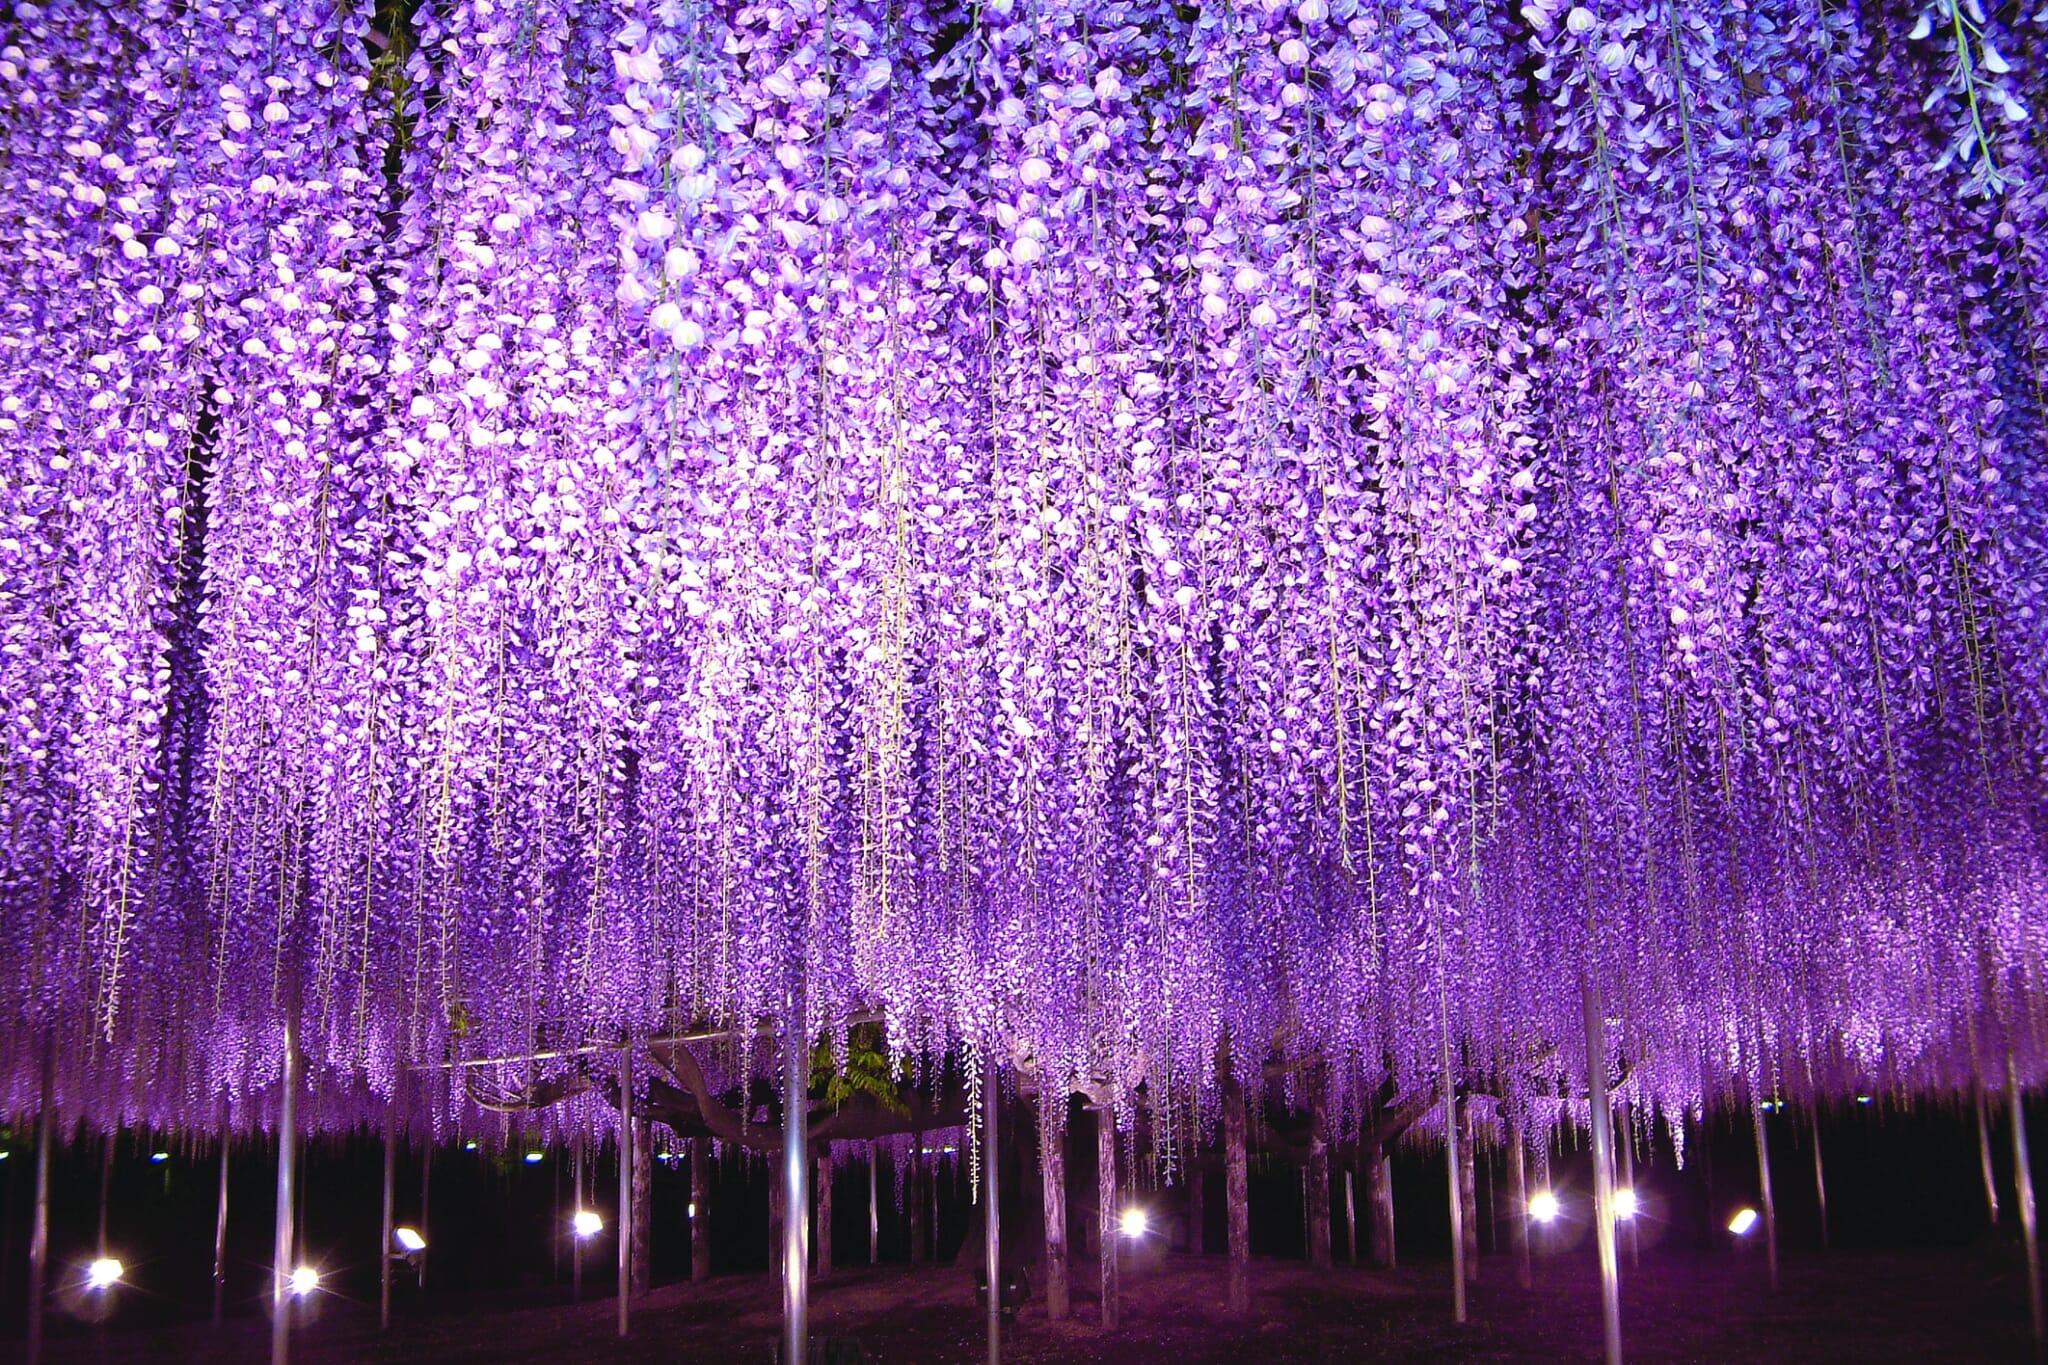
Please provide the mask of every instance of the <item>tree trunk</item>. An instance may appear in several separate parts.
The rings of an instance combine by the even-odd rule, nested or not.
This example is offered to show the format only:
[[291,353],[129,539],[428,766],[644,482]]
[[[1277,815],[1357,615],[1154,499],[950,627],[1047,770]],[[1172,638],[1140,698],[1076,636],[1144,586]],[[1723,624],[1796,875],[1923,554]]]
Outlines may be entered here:
[[1048,1319],[1057,1321],[1066,1319],[1070,1311],[1067,1248],[1067,1214],[1066,1210],[1064,1104],[1045,1091],[1040,1096],[1040,1131],[1042,1198],[1044,1212],[1046,1265],[1045,1300]]
[[1533,1273],[1529,1239],[1528,1200],[1524,1123],[1518,1109],[1510,1113],[1507,1122],[1509,1201],[1508,1222],[1510,1247],[1514,1258],[1517,1286],[1525,1291],[1533,1287]]
[[830,1153],[830,1141],[818,1142],[818,1154],[816,1158],[816,1208],[814,1274],[817,1279],[827,1278],[831,1271],[833,1258],[832,1237],[832,1179],[833,1171]]
[[1458,1179],[1460,1200],[1466,1214],[1462,1221],[1465,1273],[1467,1281],[1477,1282],[1479,1276],[1478,1219],[1476,1193],[1476,1159],[1472,1120],[1469,1100],[1460,1100],[1456,1106],[1459,1154]]
[[1375,1269],[1391,1269],[1397,1265],[1393,1197],[1391,1179],[1391,1160],[1382,1152],[1369,1147],[1365,1155],[1364,1166],[1368,1187],[1369,1239],[1369,1262]]
[[633,1241],[631,1267],[631,1291],[634,1296],[646,1295],[652,1288],[651,1259],[652,1221],[652,1160],[651,1121],[636,1118],[633,1122],[632,1156],[633,1166],[632,1215]]
[[1229,1270],[1226,1306],[1229,1314],[1246,1317],[1250,1312],[1248,1196],[1246,1153],[1246,1114],[1241,1087],[1234,1076],[1225,1078],[1222,1086],[1226,1173],[1226,1192]]
[[1188,1188],[1188,1233],[1187,1242],[1190,1255],[1201,1256],[1205,1251],[1204,1172],[1198,1164],[1191,1163],[1187,1172]]
[[1106,1104],[1096,1109],[1098,1171],[1097,1175],[1100,1290],[1100,1324],[1104,1330],[1116,1330],[1120,1320],[1117,1252],[1118,1228],[1116,1152],[1116,1130],[1112,1111]]
[[1327,1270],[1333,1266],[1329,1161],[1326,1132],[1327,1114],[1319,1081],[1311,1108],[1311,1128],[1306,1172],[1307,1180],[1307,1229],[1309,1261],[1313,1268]]
[[711,1271],[709,1234],[710,1192],[710,1137],[700,1136],[692,1139],[690,1160],[691,1180],[691,1217],[690,1222],[691,1278],[694,1283],[708,1280]]

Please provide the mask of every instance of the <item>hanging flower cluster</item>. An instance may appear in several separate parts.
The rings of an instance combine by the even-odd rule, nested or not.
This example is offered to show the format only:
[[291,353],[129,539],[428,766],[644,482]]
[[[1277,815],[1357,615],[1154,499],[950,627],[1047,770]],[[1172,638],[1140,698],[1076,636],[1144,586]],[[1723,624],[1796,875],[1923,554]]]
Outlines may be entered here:
[[[91,5],[14,5],[0,34],[0,263],[0,816],[0,1097],[30,1103],[44,1047],[60,1048],[64,1102],[102,1122],[260,1121],[293,1016],[328,1124],[350,1123],[406,1069],[799,1015],[808,1030],[879,1012],[897,1053],[1010,1059],[1111,1102],[1204,1114],[1224,1066],[1310,1058],[1338,1115],[1461,1066],[1543,1114],[1584,1058],[1582,982],[1600,991],[1634,1101],[1683,1113],[1729,1093],[1957,1085],[1993,1046],[2038,1074],[2048,848],[2048,164],[2026,92],[2047,52],[2041,16],[1947,0],[1892,17],[1805,0],[1453,6],[1433,0],[1176,5],[1159,0],[460,0]],[[408,1087],[422,1118],[461,1119],[460,1086]]]

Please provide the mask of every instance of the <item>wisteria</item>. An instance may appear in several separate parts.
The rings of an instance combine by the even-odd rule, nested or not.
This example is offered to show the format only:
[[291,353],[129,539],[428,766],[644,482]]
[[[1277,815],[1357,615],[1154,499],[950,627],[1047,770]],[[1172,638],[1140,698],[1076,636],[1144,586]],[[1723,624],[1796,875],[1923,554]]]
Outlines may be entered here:
[[1585,1059],[1582,984],[1605,1001],[1627,1099],[1678,1116],[1733,1097],[1956,1089],[1993,1054],[2048,1078],[2048,140],[2048,14],[1974,0],[1502,5],[1379,0],[608,0],[86,4],[12,5],[0,36],[0,761],[0,1103],[28,1111],[52,1050],[62,1111],[102,1124],[267,1124],[289,1016],[307,1053],[314,1125],[349,1125],[400,1089],[421,1123],[478,1118],[449,1064],[780,1020],[816,1034],[875,1018],[897,1058],[1005,1064],[1198,1128],[1229,1071],[1313,1059],[1336,1116],[1460,1066],[1570,1117],[1529,1056]]

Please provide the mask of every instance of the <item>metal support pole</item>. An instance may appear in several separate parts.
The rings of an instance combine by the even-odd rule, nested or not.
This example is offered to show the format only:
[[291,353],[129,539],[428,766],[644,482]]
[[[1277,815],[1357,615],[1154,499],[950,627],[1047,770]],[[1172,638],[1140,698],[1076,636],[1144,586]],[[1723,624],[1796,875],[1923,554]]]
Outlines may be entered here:
[[867,1160],[869,1178],[868,1203],[870,1231],[870,1266],[879,1264],[880,1230],[878,1188],[878,1147],[872,1138],[868,1144]]
[[1759,1176],[1759,1185],[1765,1231],[1768,1279],[1770,1291],[1775,1294],[1779,1287],[1777,1230],[1775,1220],[1775,1207],[1772,1189],[1765,1115],[1760,1099],[1752,1099],[1752,1108]]
[[2013,1052],[2008,1048],[2006,1059],[2007,1095],[2013,1139],[2015,1193],[2025,1250],[2029,1301],[2036,1362],[2048,1362],[2048,1318],[2044,1318],[2043,1290],[2036,1208],[2023,1110],[2023,1097]]
[[224,1097],[221,1106],[222,1115],[219,1127],[220,1151],[213,1270],[213,1325],[217,1328],[222,1324],[224,1314],[226,1237],[228,1216],[230,1136],[228,1125],[228,1103]]
[[285,1017],[284,1048],[278,1128],[278,1153],[272,1287],[272,1365],[287,1365],[289,1354],[290,1301],[289,1286],[294,1246],[294,1179],[297,1137],[296,1108],[299,1071],[297,1020],[290,1011]]
[[620,1090],[619,1111],[619,1194],[617,1224],[618,1266],[617,1289],[617,1336],[622,1339],[629,1334],[629,1298],[631,1290],[631,1265],[634,1224],[632,1213],[633,1181],[633,1125],[631,1111],[633,1088],[632,1050],[629,1042],[619,1053],[618,1076]]
[[47,1031],[44,1038],[37,1131],[37,1156],[30,1244],[30,1273],[26,1354],[27,1365],[40,1365],[48,1260],[48,1226],[50,1171],[52,1156],[54,1095],[53,1074],[54,1058],[50,1036]]
[[1000,1096],[996,1063],[992,1056],[986,1064],[982,1098],[984,1117],[983,1197],[985,1202],[985,1258],[988,1286],[986,1319],[988,1365],[1000,1365],[1001,1351],[1000,1301],[1002,1284],[1000,1260],[999,1118]]
[[1607,1053],[1604,1018],[1597,987],[1589,974],[1582,983],[1583,1003],[1588,1061],[1589,1103],[1592,1131],[1597,1250],[1601,1278],[1604,1354],[1608,1365],[1619,1365],[1623,1359],[1618,1284],[1611,1120],[1607,1087]]
[[394,1239],[397,1119],[398,1095],[394,1084],[394,1092],[388,1100],[384,1136],[381,1235],[379,1259],[380,1275],[380,1331],[388,1331],[390,1324],[393,1269],[393,1243]]
[[1823,1155],[1819,1125],[1818,1102],[1817,1098],[1810,1113],[1811,1134],[1813,1150],[1814,1171],[1818,1204],[1821,1244],[1824,1251],[1831,1250],[1831,1238],[1829,1222]]
[[808,1365],[808,1241],[809,1175],[807,1155],[809,1056],[804,1024],[804,990],[800,980],[792,984],[784,1026],[784,1102],[783,1106],[785,1211],[783,1222],[783,1365]]

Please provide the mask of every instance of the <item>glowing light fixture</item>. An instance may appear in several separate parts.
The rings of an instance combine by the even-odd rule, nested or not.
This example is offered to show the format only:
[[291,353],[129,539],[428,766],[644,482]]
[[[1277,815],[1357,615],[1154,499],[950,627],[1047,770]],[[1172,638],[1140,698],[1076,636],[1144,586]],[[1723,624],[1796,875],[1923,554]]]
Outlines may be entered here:
[[1146,1211],[1140,1208],[1132,1207],[1123,1211],[1120,1217],[1119,1224],[1122,1234],[1130,1239],[1144,1236],[1149,1231],[1149,1219]]
[[1873,1102],[1873,1098],[1868,1095],[1857,1095],[1856,1102],[1860,1105],[1868,1105]]
[[399,1247],[407,1254],[413,1254],[425,1250],[426,1242],[421,1233],[410,1227],[402,1226],[394,1229],[393,1236]]
[[1730,1232],[1737,1236],[1743,1236],[1749,1233],[1758,1221],[1758,1214],[1753,1208],[1743,1207],[1736,1212],[1727,1225]]
[[153,1153],[150,1157],[150,1161],[154,1164],[161,1164],[169,1160],[169,1152],[158,1151]]
[[464,1147],[464,1151],[475,1152],[478,1148],[478,1143],[473,1140],[465,1142]]
[[1554,1221],[1561,1212],[1560,1202],[1551,1190],[1540,1190],[1528,1201],[1528,1211],[1530,1218],[1539,1223],[1548,1223]]
[[527,1164],[531,1165],[540,1163],[544,1159],[544,1155],[543,1151],[533,1150],[525,1153],[524,1159]]
[[1639,1212],[1639,1202],[1636,1194],[1632,1188],[1622,1188],[1615,1191],[1613,1200],[1615,1216],[1618,1220],[1630,1220]]
[[301,1265],[292,1271],[289,1280],[290,1293],[302,1297],[311,1293],[319,1287],[320,1275],[313,1267]]
[[603,1231],[604,1223],[600,1215],[590,1210],[578,1210],[572,1217],[572,1229],[577,1237],[587,1239]]
[[697,1204],[693,1201],[687,1205],[687,1216],[693,1220],[697,1215]]
[[87,1286],[95,1290],[107,1289],[121,1280],[124,1274],[124,1264],[118,1259],[103,1257],[92,1261],[87,1268]]

